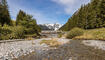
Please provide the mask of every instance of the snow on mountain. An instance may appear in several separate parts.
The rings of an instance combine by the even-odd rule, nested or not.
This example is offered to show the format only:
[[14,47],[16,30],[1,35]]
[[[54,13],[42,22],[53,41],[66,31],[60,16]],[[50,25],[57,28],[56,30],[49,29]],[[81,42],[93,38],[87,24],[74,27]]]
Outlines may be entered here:
[[63,24],[56,23],[54,24],[39,24],[39,26],[40,26],[42,30],[52,30],[56,31],[57,30],[61,27],[62,27]]

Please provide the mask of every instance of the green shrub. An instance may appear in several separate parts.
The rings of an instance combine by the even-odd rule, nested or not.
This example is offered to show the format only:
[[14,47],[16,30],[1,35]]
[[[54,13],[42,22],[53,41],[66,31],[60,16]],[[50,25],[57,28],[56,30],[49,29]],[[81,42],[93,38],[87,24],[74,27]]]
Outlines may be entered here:
[[10,35],[9,33],[9,38],[12,39],[19,39],[24,38],[24,27],[20,26],[13,26],[15,27],[11,27],[11,29],[12,33]]
[[69,31],[66,37],[67,38],[71,39],[77,36],[83,35],[84,34],[84,30],[79,28],[73,28],[73,29]]
[[59,33],[58,36],[58,38],[61,38],[63,34],[64,33]]
[[4,40],[7,39],[5,40],[9,39],[8,35],[12,33],[11,28],[7,25],[6,24],[2,27],[0,27],[0,40]]
[[9,34],[13,31],[11,31],[9,26],[5,24],[4,26],[0,28],[0,33],[5,35],[8,34]]
[[25,34],[35,34],[36,33],[35,30],[36,29],[30,28],[25,28]]
[[13,39],[19,39],[24,37],[24,27],[20,26],[11,26],[5,25],[2,27],[0,27],[0,40],[4,40]]

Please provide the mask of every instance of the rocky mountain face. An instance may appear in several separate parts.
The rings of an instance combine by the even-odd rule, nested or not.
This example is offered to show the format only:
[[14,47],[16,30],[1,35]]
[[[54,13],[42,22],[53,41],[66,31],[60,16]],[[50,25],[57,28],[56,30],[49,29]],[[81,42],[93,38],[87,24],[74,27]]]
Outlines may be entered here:
[[55,31],[62,27],[62,24],[56,23],[54,24],[39,24],[39,27],[43,30],[54,30]]

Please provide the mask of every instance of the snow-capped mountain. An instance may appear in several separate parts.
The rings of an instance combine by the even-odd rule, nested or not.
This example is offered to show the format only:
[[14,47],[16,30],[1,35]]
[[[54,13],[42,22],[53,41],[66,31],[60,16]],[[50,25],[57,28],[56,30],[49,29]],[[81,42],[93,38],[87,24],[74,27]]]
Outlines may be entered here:
[[55,31],[59,29],[62,25],[63,24],[56,23],[54,24],[39,24],[39,26],[40,26],[42,30],[54,30]]

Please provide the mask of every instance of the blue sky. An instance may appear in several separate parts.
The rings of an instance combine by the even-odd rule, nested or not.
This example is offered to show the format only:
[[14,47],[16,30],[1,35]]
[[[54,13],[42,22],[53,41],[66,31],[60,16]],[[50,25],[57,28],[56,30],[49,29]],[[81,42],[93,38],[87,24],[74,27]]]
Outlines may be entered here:
[[12,18],[13,19],[15,20],[18,12],[19,12],[20,9],[24,11],[29,14],[33,15],[33,16],[37,21],[38,24],[51,23],[57,23],[64,24],[68,21],[68,17],[69,19],[71,15],[72,16],[73,13],[79,8],[80,8],[81,5],[86,4],[91,1],[89,0],[7,0],[9,6],[9,10]]

